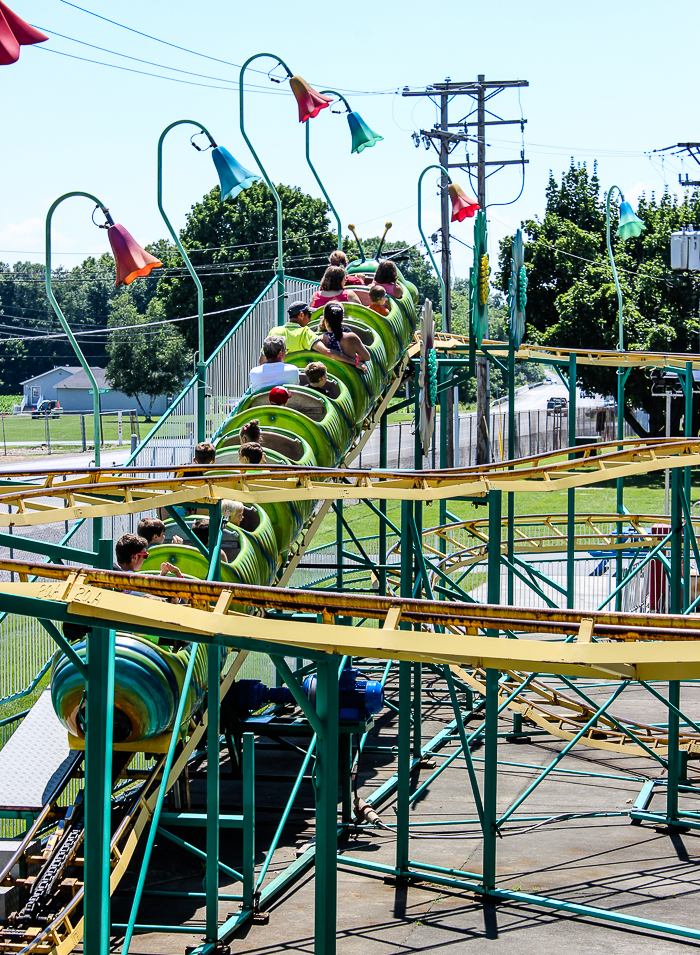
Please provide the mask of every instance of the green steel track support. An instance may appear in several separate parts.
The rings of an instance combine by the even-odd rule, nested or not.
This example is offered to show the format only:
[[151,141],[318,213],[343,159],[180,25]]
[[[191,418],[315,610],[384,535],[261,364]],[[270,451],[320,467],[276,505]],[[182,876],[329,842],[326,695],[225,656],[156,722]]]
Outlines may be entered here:
[[624,588],[634,576],[638,574],[649,561],[656,557],[663,563],[665,559],[661,553],[663,549],[674,536],[675,532],[673,528],[640,562],[625,576],[611,593],[596,609],[601,610],[614,598],[618,597]]
[[[576,508],[576,488],[569,488],[567,492],[567,609],[573,609],[575,598],[575,530]],[[568,376],[569,382],[568,441],[570,449],[576,446],[576,406],[577,382],[576,353],[570,353]],[[570,460],[576,457],[575,452],[571,451],[568,456]]]
[[[635,734],[626,726],[610,713],[605,713],[606,717],[623,733],[630,737],[632,740],[665,768],[668,766],[667,760],[661,756],[648,746]],[[560,674],[559,679],[590,706],[594,711],[598,705],[582,691],[581,687],[574,683],[564,676]]]
[[[411,753],[411,687],[412,667],[409,661],[399,661],[399,715],[397,769],[397,793],[396,870],[402,874],[409,865],[409,844],[410,776],[412,766]],[[401,625],[403,629],[408,629],[407,625]]]
[[488,892],[495,888],[496,880],[497,799],[498,754],[498,671],[488,668],[486,672],[485,703],[486,713],[484,739],[484,783],[482,828],[483,834],[482,865],[482,876],[484,891]]
[[312,758],[318,741],[318,737],[315,733],[311,739],[310,743],[305,755],[274,835],[266,854],[265,860],[256,881],[256,891],[260,890],[287,821],[307,769]]
[[163,804],[168,787],[167,785],[172,766],[179,737],[177,730],[182,724],[186,702],[194,670],[199,644],[192,644],[191,651],[174,722],[174,727],[162,771],[162,776],[143,857],[122,947],[122,955],[127,955],[135,927],[141,898],[143,894],[146,878],[158,827]]
[[545,593],[534,580],[528,577],[522,572],[508,559],[501,557],[501,562],[507,566],[511,577],[514,575],[520,579],[536,594],[547,603],[550,608],[555,608],[559,605],[549,597]]
[[190,533],[190,529],[186,522],[177,512],[174,507],[166,507],[165,509],[168,514],[174,521],[178,527],[186,536],[186,541],[193,546],[197,548],[204,557],[209,561],[209,550],[199,538],[195,535]]
[[[617,438],[622,442],[624,435],[624,388],[631,369],[624,370],[618,367],[617,376],[618,387],[617,402]],[[616,482],[616,503],[618,515],[628,513],[624,505],[624,478],[618,478]],[[623,555],[620,549],[616,555],[616,581],[622,580],[623,572]],[[613,272],[618,291],[620,314],[620,322],[622,326],[622,301],[613,259],[610,252],[613,263]],[[622,608],[621,591],[617,591],[615,598],[615,610],[619,612]],[[622,535],[622,523],[618,522],[616,528],[619,540]],[[622,347],[622,340],[620,340],[620,350]],[[622,449],[621,444],[618,449]]]
[[[453,422],[448,420],[447,407],[448,392],[444,387],[446,377],[452,377],[448,369],[438,367],[438,386],[442,388],[439,398],[440,418],[439,447],[439,466],[441,470],[448,467],[447,454],[447,447],[448,429],[453,427]],[[439,522],[442,527],[447,523],[447,500],[442,498],[439,502]],[[444,538],[440,537],[440,549],[444,552],[445,544]]]
[[557,755],[550,765],[543,770],[539,775],[511,805],[496,823],[497,827],[501,826],[543,781],[566,755],[595,723],[606,710],[629,684],[629,681],[621,682],[606,702],[600,705],[589,719]]
[[[509,402],[508,425],[508,457],[512,462],[515,458],[515,347],[511,337],[509,335],[508,364],[508,382]],[[515,531],[514,527],[515,507],[515,497],[513,492],[507,492],[508,529],[507,534],[507,554],[508,558],[507,571],[507,599],[508,605],[512,606],[514,602],[514,585],[513,568],[515,552]],[[513,470],[515,465],[511,465],[508,470]]]
[[318,662],[317,673],[316,708],[324,732],[318,737],[315,780],[316,800],[315,907],[314,942],[314,955],[334,955],[336,947],[337,876],[337,824],[339,708],[338,681],[338,657],[329,655]]
[[336,588],[339,592],[343,592],[343,567],[342,562],[343,540],[343,501],[334,502],[332,506],[336,514],[336,561],[337,565],[336,572]]
[[[220,851],[219,825],[220,805],[220,717],[219,694],[221,663],[221,654],[218,647],[210,644],[207,648],[207,675],[208,695],[206,741],[207,748],[206,797],[207,810],[205,891],[206,895],[205,934],[207,942],[216,942],[218,937],[219,873]],[[219,581],[221,577],[220,555],[223,537],[223,529],[220,500],[209,509],[210,517],[210,554],[207,580]],[[212,542],[211,529],[216,528],[216,536]]]
[[244,820],[243,833],[243,893],[242,904],[244,910],[253,910],[254,906],[255,882],[255,763],[254,746],[255,740],[253,732],[247,732],[242,735],[242,771],[243,775],[242,786],[243,816]]
[[464,758],[467,768],[478,817],[484,830],[484,809],[471,755],[468,741],[451,671],[449,665],[444,665],[442,669],[449,691]]
[[87,680],[88,668],[75,651],[71,645],[60,632],[53,622],[45,619],[40,619],[39,622],[61,650],[71,661],[83,678]]
[[[498,745],[498,694],[499,672],[488,667],[485,672],[484,780],[483,785],[483,821],[482,878],[485,892],[495,889],[496,869]],[[488,494],[489,525],[487,598],[489,604],[500,604],[501,527],[502,491],[492,489]],[[498,631],[486,630],[487,636],[497,638]]]
[[111,793],[114,696],[114,665],[115,631],[94,627],[88,641],[88,671],[86,685],[85,797],[85,856],[84,917],[84,949],[92,955],[110,955],[110,884]]
[[[683,487],[681,483],[682,476],[679,469],[673,469],[671,481],[671,516],[672,534],[670,546],[671,573],[669,587],[670,613],[680,613],[689,592],[690,567],[685,563],[685,588],[683,584],[683,542],[682,505]],[[668,729],[668,763],[666,821],[669,826],[678,826],[678,789],[681,766],[681,758],[679,746],[680,681],[670,681],[668,687],[669,712]],[[692,382],[689,389],[692,402]]]
[[[379,563],[383,566],[379,573],[379,595],[386,596],[387,591],[387,576],[385,567],[387,560],[387,502],[385,498],[379,501]],[[380,469],[387,469],[387,447],[388,437],[387,420],[388,416],[386,412],[380,419],[380,441],[379,464]],[[376,507],[372,504],[370,508],[376,512]],[[368,500],[366,503],[371,504]]]

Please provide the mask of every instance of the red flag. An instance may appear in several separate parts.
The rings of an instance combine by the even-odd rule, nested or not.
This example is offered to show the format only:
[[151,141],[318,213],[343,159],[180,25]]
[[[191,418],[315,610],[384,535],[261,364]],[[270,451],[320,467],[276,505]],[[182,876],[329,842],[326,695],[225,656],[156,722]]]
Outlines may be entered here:
[[48,37],[30,25],[18,16],[0,0],[0,65],[10,65],[18,60],[20,52],[20,46],[33,44],[46,41]]

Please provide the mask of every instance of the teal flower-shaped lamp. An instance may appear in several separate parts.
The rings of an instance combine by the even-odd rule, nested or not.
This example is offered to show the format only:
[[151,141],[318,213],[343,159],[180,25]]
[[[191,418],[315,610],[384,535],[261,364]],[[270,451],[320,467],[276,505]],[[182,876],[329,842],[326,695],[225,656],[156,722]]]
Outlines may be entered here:
[[353,111],[348,111],[347,118],[351,133],[352,141],[351,153],[361,153],[365,148],[374,146],[378,142],[383,140],[383,137],[375,132],[368,126],[357,112]]
[[250,187],[254,182],[259,181],[261,177],[250,171],[238,163],[229,151],[223,147],[217,146],[212,151],[212,157],[220,180],[222,201],[229,198],[234,198],[243,190]]
[[620,219],[617,233],[618,237],[624,240],[638,237],[645,228],[645,224],[634,212],[630,203],[622,200],[620,208]]

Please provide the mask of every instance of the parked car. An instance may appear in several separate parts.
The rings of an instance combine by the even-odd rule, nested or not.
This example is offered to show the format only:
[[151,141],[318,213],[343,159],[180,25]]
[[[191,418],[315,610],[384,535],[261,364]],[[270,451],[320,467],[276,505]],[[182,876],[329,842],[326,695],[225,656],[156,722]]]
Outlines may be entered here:
[[59,402],[55,400],[44,399],[31,413],[31,418],[39,418],[46,417],[57,418],[61,416],[63,412]]
[[567,413],[568,409],[568,402],[566,398],[562,397],[551,397],[547,402],[547,416],[558,415],[563,415]]

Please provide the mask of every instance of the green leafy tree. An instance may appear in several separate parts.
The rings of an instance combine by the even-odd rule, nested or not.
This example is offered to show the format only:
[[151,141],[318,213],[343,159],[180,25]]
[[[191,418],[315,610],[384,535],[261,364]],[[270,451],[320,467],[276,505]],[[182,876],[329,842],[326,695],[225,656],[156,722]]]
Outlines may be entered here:
[[[265,183],[256,183],[231,200],[220,201],[220,188],[216,187],[193,206],[180,237],[196,269],[202,276],[205,312],[227,311],[205,317],[205,351],[210,354],[243,313],[243,306],[253,302],[274,275],[276,251],[276,209],[274,198]],[[287,274],[318,281],[328,263],[328,256],[335,247],[334,235],[330,230],[326,203],[303,193],[300,189],[278,185],[283,208],[284,266]],[[168,256],[168,264],[177,266],[178,273],[161,277],[157,293],[169,318],[196,314],[196,290],[193,282],[176,250],[169,247],[157,252]],[[190,347],[197,347],[197,321],[187,322],[183,332]]]
[[[0,350],[0,386],[5,391],[19,390],[20,382],[55,365],[77,365],[78,361],[65,337],[44,337],[57,334],[63,336],[61,326],[46,296],[44,266],[38,263],[18,262],[12,267],[0,262],[0,321],[3,338],[22,339],[4,344]],[[107,326],[110,314],[110,303],[119,293],[115,286],[115,264],[111,255],[104,254],[98,258],[90,257],[69,270],[59,267],[52,272],[52,289],[68,323],[75,332],[92,331]],[[132,297],[140,312],[145,312],[157,289],[157,272],[146,278],[141,278],[130,286]],[[92,366],[105,367],[107,360],[105,337],[90,335],[79,339],[86,358]]]
[[[157,396],[175,394],[185,382],[191,369],[192,353],[188,348],[184,338],[171,324],[143,327],[147,323],[165,321],[165,307],[157,298],[150,302],[145,314],[140,313],[134,302],[130,289],[125,289],[112,303],[109,325],[119,330],[112,331],[107,349],[110,359],[105,373],[111,387],[135,399],[148,421]],[[149,400],[146,406],[141,402],[145,395]]]
[[[530,342],[586,349],[616,349],[618,334],[618,303],[605,241],[605,201],[596,172],[572,163],[559,183],[551,176],[547,187],[545,216],[521,223],[526,237],[525,254],[528,279],[527,332]],[[647,227],[640,237],[622,242],[615,237],[613,246],[624,302],[624,349],[681,353],[698,352],[697,294],[690,275],[670,270],[670,233],[700,219],[700,198],[697,193],[681,201],[667,193],[660,198],[641,198],[637,212]],[[632,408],[642,408],[650,414],[650,435],[662,434],[664,426],[664,400],[651,395],[651,380],[645,369],[633,369],[625,386],[625,418],[640,435],[647,435],[632,415]],[[589,393],[616,394],[616,370],[590,366],[578,366],[579,384]],[[510,274],[511,238],[502,240],[497,284],[506,293]],[[683,402],[673,403],[673,433],[678,431]],[[700,407],[694,414],[694,433],[700,425]],[[616,211],[610,228],[613,236],[617,229]]]

